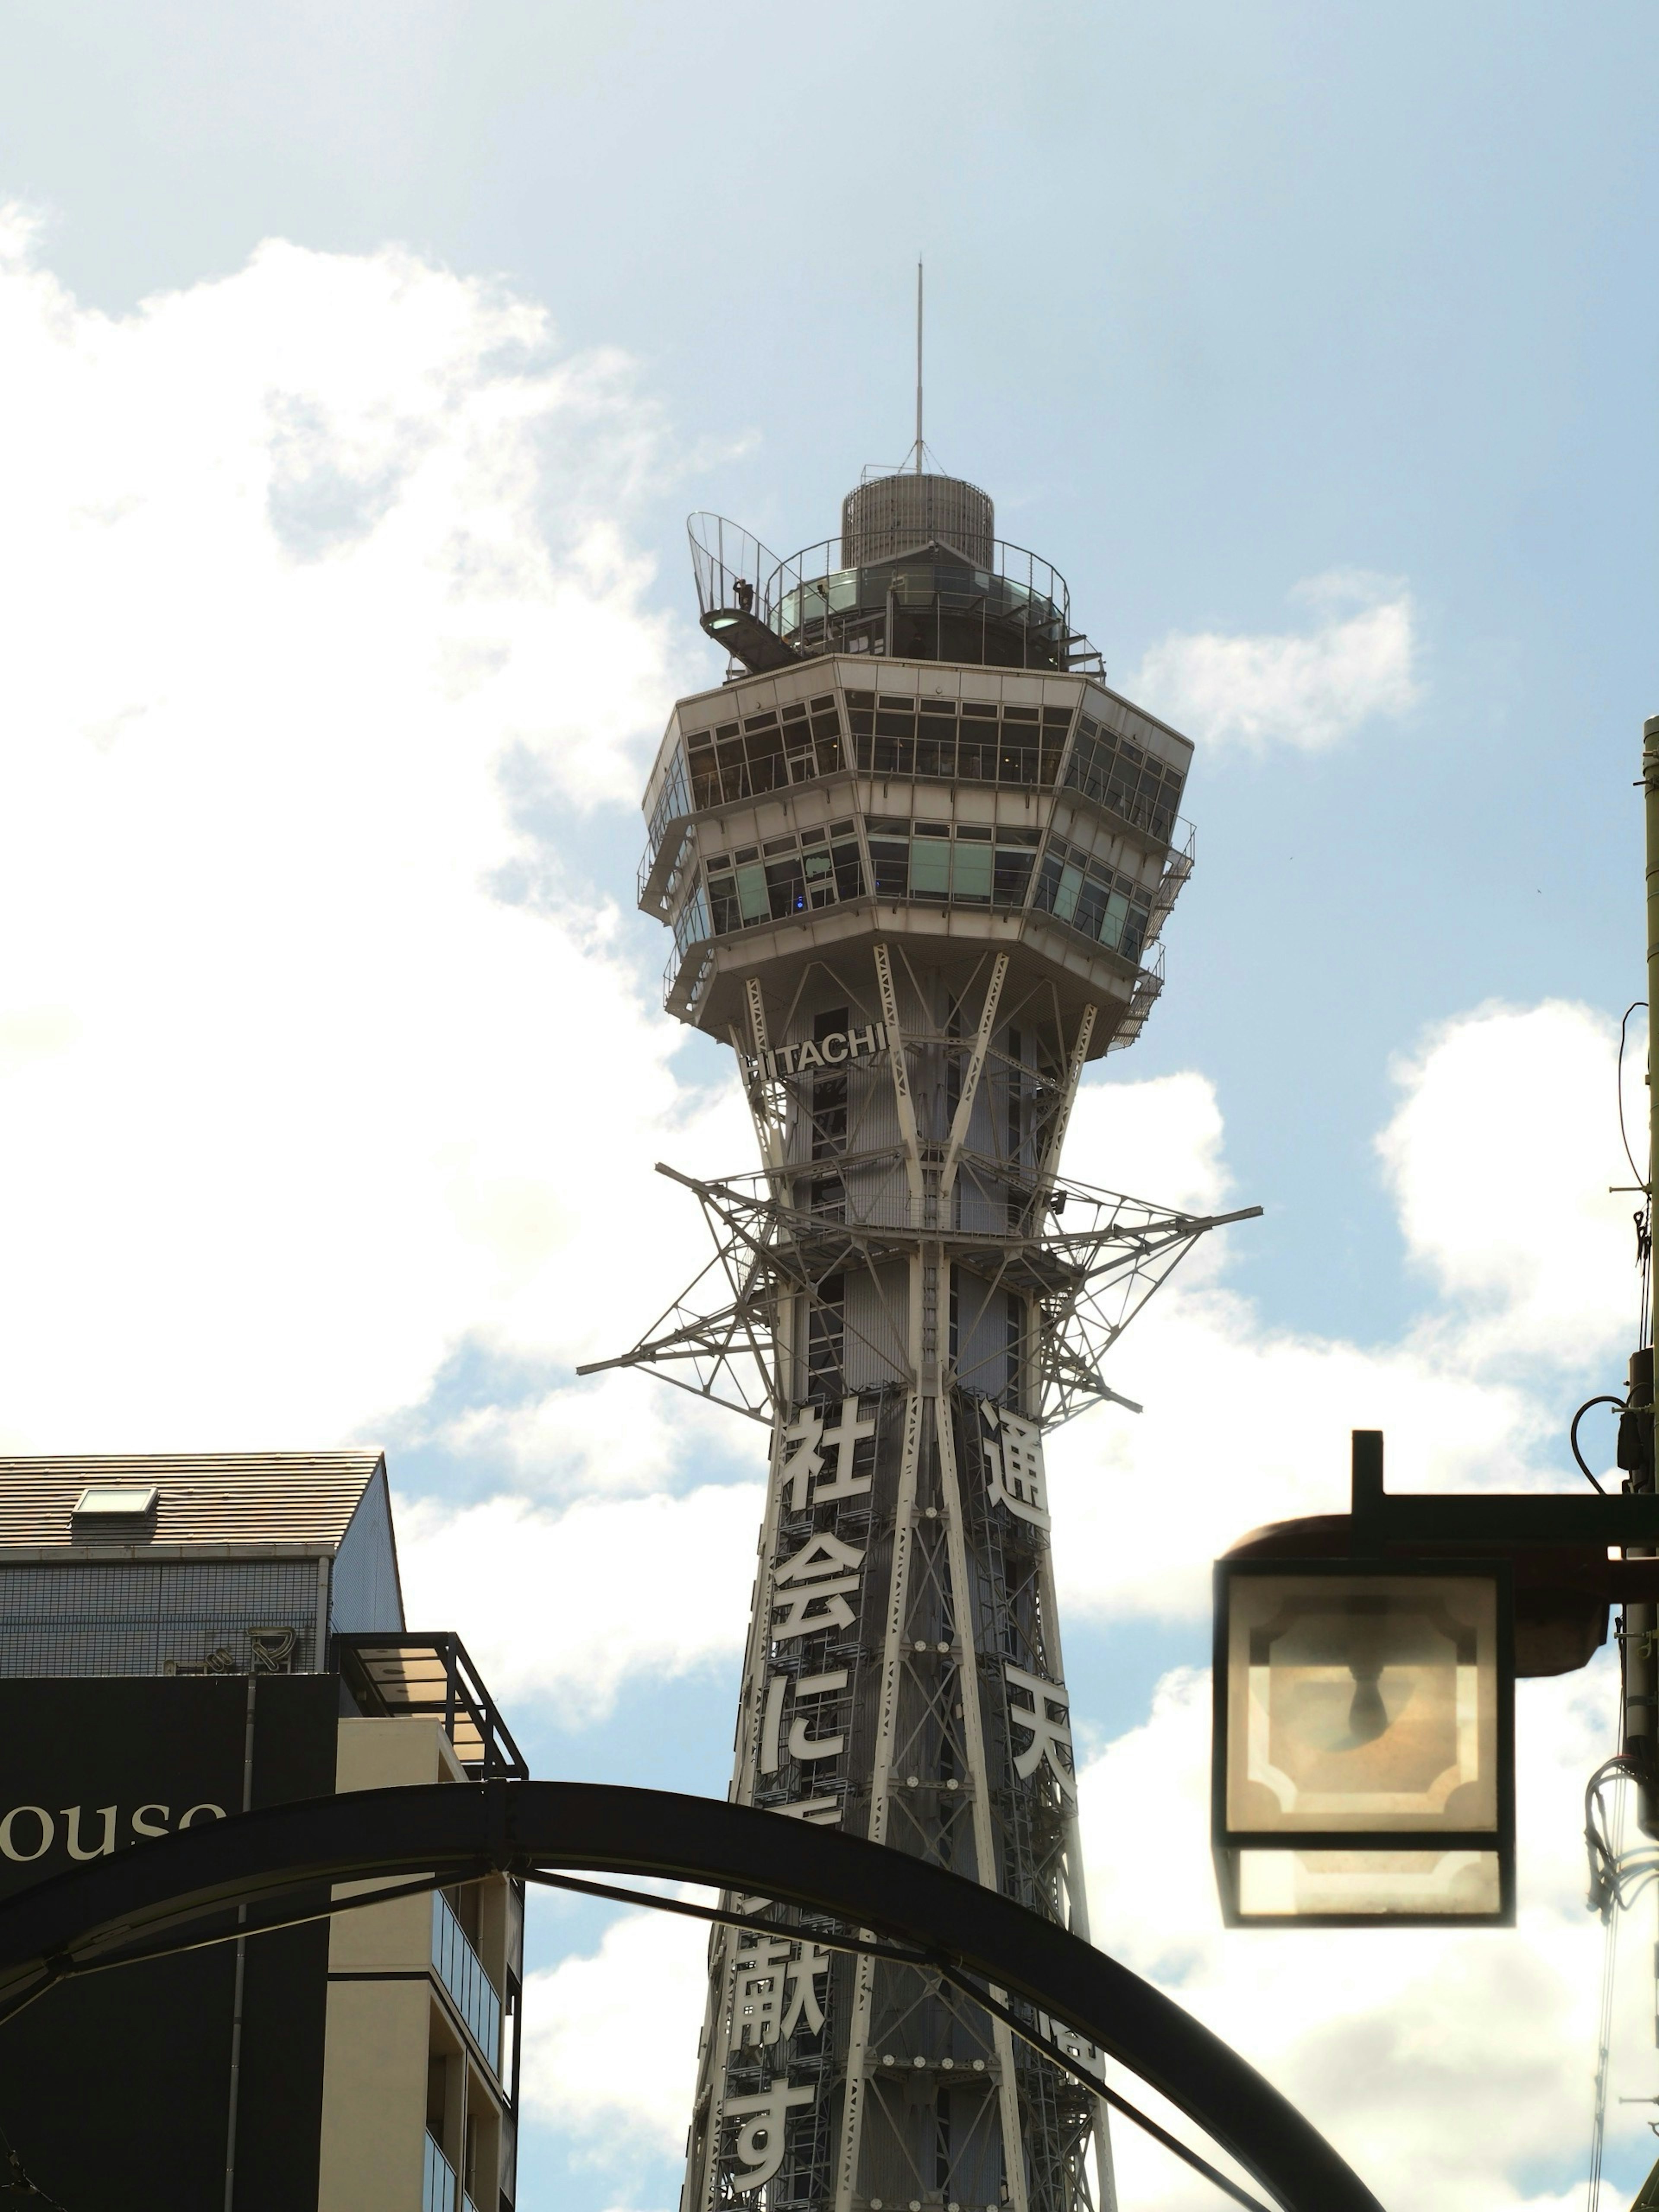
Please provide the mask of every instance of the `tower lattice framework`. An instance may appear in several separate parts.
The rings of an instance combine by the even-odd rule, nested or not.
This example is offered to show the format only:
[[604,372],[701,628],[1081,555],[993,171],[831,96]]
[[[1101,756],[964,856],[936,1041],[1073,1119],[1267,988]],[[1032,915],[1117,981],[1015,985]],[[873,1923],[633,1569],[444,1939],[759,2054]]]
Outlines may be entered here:
[[[732,1043],[757,1128],[761,1171],[690,1185],[715,1236],[711,1268],[618,1364],[642,1365],[769,1423],[770,1469],[740,1695],[732,1796],[932,1860],[1087,1936],[1070,1710],[1055,1597],[1043,1430],[1111,1392],[1100,1365],[1116,1334],[1212,1220],[1062,1181],[1060,1150],[1085,1065],[1137,1035],[1161,981],[1156,934],[1192,864],[1177,807],[1192,746],[1109,689],[1052,568],[994,539],[990,500],[969,484],[921,474],[876,478],[848,497],[840,540],[781,562],[728,523],[694,517],[692,539],[704,629],[734,656],[726,684],[678,703],[648,787],[641,903],[672,927],[669,1010]],[[1103,2102],[1042,2051],[1045,2040],[1097,2069],[1098,2057],[1060,2024],[1013,2008],[1013,2028],[915,1966],[833,1951],[811,1914],[746,1898],[726,1902],[759,1925],[715,1930],[682,2212],[738,2204],[770,2212],[1066,2212],[1115,2203]]]

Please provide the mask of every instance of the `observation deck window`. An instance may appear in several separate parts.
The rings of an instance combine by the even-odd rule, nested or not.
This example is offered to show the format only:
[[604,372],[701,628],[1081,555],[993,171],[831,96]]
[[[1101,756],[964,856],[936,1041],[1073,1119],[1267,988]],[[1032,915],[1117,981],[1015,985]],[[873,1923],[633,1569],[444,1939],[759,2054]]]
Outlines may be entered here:
[[691,802],[696,811],[741,800],[840,769],[843,763],[841,718],[834,693],[804,702],[793,702],[688,734],[686,742]]
[[1036,885],[1033,903],[1085,935],[1139,963],[1150,924],[1150,902],[1146,890],[1132,880],[1056,836],[1050,837]]
[[1132,739],[1110,732],[1085,714],[1079,717],[1079,730],[1064,781],[1166,844],[1172,836],[1184,780],[1178,771],[1158,761]]
[[869,825],[871,858],[878,895],[966,905],[1016,907],[1024,904],[1041,833],[1010,826],[956,825],[928,821],[872,817]]
[[764,848],[749,847],[708,857],[699,888],[686,910],[707,892],[705,933],[720,934],[864,896],[864,874],[855,823],[847,820],[767,842]]
[[846,694],[853,757],[863,773],[1009,785],[1052,787],[1057,778],[1072,720],[1072,708],[935,700],[850,690]]

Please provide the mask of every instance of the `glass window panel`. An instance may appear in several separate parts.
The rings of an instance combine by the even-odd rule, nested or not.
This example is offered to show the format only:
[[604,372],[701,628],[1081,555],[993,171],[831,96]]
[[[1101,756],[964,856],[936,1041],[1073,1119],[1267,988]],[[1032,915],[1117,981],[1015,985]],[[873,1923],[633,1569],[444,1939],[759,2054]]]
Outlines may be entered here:
[[1024,902],[1035,855],[1029,850],[999,848],[995,855],[994,890],[995,902],[1000,905],[1018,905]]
[[714,933],[726,933],[743,926],[743,918],[738,898],[734,879],[729,875],[709,878],[708,887]]
[[861,860],[856,844],[842,844],[835,848],[835,877],[838,898],[844,900],[856,899],[864,894]]
[[878,894],[902,896],[907,893],[908,877],[909,842],[880,840],[872,837],[870,848],[876,890]]
[[738,902],[743,921],[746,924],[770,918],[770,903],[768,893],[765,869],[753,863],[739,867],[737,872]]
[[917,836],[912,842],[910,856],[910,889],[915,896],[944,897],[949,890],[951,848],[947,839]]
[[799,859],[792,859],[769,864],[765,870],[772,917],[781,919],[804,909],[806,903],[803,872]]
[[1058,886],[1054,897],[1053,910],[1060,920],[1070,922],[1074,918],[1079,894],[1082,887],[1083,878],[1081,871],[1069,862],[1061,866]]
[[1502,1909],[1500,1862],[1497,1851],[1293,1851],[1279,1850],[1246,1850],[1238,1856],[1238,1907],[1240,1917],[1351,1915],[1494,1916]]
[[1242,1831],[1495,1829],[1498,1820],[1498,1597],[1495,1582],[1478,1577],[1333,1575],[1233,1577],[1229,1618],[1227,1820]]
[[1107,895],[1101,885],[1085,877],[1080,887],[1072,920],[1074,927],[1097,940],[1100,935],[1104,917]]
[[953,890],[958,899],[974,902],[988,902],[992,887],[994,854],[990,845],[959,842],[954,847]]
[[155,1504],[158,1492],[155,1486],[125,1486],[94,1485],[84,1489],[73,1509],[74,1512],[106,1516],[125,1515],[142,1518]]

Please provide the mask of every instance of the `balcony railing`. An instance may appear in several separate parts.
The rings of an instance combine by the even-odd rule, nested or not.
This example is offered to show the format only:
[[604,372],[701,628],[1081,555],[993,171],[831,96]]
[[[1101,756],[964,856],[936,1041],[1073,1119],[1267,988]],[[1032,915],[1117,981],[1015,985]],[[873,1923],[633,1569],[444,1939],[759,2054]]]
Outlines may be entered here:
[[455,2173],[438,2143],[428,2131],[425,2134],[422,2198],[422,2212],[457,2212],[457,2182]]
[[497,1776],[527,1778],[529,1771],[459,1638],[451,1632],[339,1632],[331,1640],[335,1660],[360,1712],[369,1717],[422,1717],[440,1720],[463,1766],[474,1781]]
[[432,1960],[442,1982],[498,2080],[501,2063],[501,2002],[465,1930],[441,1891],[433,1893]]

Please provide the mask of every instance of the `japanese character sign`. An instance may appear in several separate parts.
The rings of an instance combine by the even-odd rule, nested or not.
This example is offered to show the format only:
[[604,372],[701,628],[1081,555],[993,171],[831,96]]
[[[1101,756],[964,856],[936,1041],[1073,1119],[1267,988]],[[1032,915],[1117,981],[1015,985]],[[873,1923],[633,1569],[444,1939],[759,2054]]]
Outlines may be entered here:
[[830,1533],[817,1534],[775,1571],[772,1632],[775,1640],[784,1641],[825,1629],[851,1627],[856,1618],[846,1595],[858,1589],[863,1551],[842,1542]]
[[[1009,1687],[1028,1693],[1034,1702],[1030,1712],[1009,1699],[1009,1720],[1015,1729],[1032,1731],[1032,1741],[1015,1755],[1015,1771],[1023,1779],[1029,1779],[1044,1762],[1056,1778],[1063,1797],[1072,1804],[1077,1800],[1072,1765],[1073,1747],[1068,1715],[1068,1698],[1064,1686],[1007,1662],[1004,1670]],[[1062,1747],[1066,1756],[1063,1764],[1060,1755]]]
[[[814,1406],[803,1407],[782,1433],[785,1454],[781,1472],[793,1511],[803,1511],[807,1505],[854,1497],[870,1492],[872,1474],[856,1475],[852,1472],[855,1443],[876,1434],[876,1421],[859,1419],[857,1395],[848,1395],[842,1402],[838,1423],[826,1428],[823,1412]],[[827,1455],[833,1454],[834,1474],[828,1480],[823,1478]]]
[[989,1434],[983,1444],[989,1496],[1018,1516],[1046,1530],[1049,1526],[1042,1432],[1037,1424],[1000,1408],[988,1400],[981,1401],[981,1413]]
[[800,1801],[771,1806],[769,1809],[784,1816],[801,1820],[808,1824],[831,1826],[839,1825],[841,1817],[840,1800],[831,1796],[823,1796]]
[[775,2078],[767,2091],[724,2100],[724,2115],[744,2121],[735,2144],[735,2156],[743,2170],[733,2178],[738,2190],[744,2191],[757,2189],[775,2178],[781,2166],[785,2146],[785,2124],[789,2110],[815,2102],[811,2087],[791,2088],[787,2075]]
[[816,2033],[823,2027],[823,2014],[816,1986],[829,1971],[830,1954],[823,1947],[810,1942],[797,1943],[783,1936],[757,1936],[752,1948],[738,1951],[733,2000],[737,2045],[769,2045],[792,2036],[803,2024],[807,2033]]
[[[786,1741],[783,1733],[785,1700],[791,1689],[791,1677],[779,1673],[769,1678],[763,1711],[759,1767],[763,1775],[777,1771],[786,1750],[790,1759],[804,1762],[839,1756],[845,1746],[844,1733],[812,1734],[813,1719],[793,1711]],[[845,1691],[850,1676],[845,1668],[793,1678],[792,1705],[798,1709],[801,1700]]]

